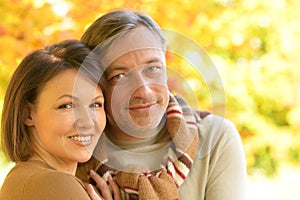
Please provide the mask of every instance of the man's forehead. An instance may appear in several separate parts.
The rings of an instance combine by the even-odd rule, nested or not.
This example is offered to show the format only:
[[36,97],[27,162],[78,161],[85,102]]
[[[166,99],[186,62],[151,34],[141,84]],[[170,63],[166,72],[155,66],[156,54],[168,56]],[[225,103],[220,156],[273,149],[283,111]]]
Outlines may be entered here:
[[153,33],[152,31],[145,27],[140,27],[138,28],[132,29],[130,32],[116,39],[107,50],[105,55],[101,58],[101,62],[104,66],[106,68],[114,61],[123,55],[125,55],[131,52],[132,52],[143,49],[159,49],[163,51],[163,46],[158,36]]
[[150,48],[152,49],[141,49],[132,51],[125,54],[110,63],[110,64],[105,70],[106,74],[112,71],[119,70],[128,70],[128,68],[136,67],[140,67],[152,65],[156,63],[157,64],[163,66],[165,66],[166,62],[164,52],[160,49],[156,49]]

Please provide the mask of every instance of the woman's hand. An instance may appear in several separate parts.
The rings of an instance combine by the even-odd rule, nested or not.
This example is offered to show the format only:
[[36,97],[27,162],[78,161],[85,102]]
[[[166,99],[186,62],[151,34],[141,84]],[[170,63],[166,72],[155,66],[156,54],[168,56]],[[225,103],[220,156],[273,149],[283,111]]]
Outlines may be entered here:
[[[90,175],[91,178],[96,182],[97,186],[97,188],[89,184],[86,185],[87,191],[89,195],[92,200],[102,200],[100,199],[109,200],[121,200],[121,196],[119,188],[115,181],[111,178],[109,178],[108,182],[108,186],[106,183],[103,178],[98,175],[95,171],[91,170]],[[99,190],[100,192],[100,193],[98,192]],[[111,187],[111,191],[110,189]],[[101,192],[101,196],[100,194]]]
[[90,195],[91,200],[100,200],[104,199],[99,196],[102,196],[98,193],[96,188],[94,188],[94,186],[90,184],[86,183],[84,183],[86,187],[89,197]]

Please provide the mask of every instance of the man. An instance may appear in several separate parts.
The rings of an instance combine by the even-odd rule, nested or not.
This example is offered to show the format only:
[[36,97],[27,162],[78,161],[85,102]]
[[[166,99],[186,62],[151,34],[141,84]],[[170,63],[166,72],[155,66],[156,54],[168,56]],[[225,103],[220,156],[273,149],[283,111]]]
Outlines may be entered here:
[[166,40],[159,26],[148,16],[142,13],[126,10],[117,10],[106,14],[95,21],[82,36],[81,41],[97,53],[105,70],[104,74],[106,85],[104,89],[107,117],[108,121],[104,136],[100,140],[91,160],[79,166],[77,176],[88,181],[88,172],[93,168],[100,176],[93,176],[90,182],[103,183],[102,177],[106,180],[112,176],[117,182],[122,192],[123,199],[149,199],[224,200],[241,200],[246,198],[246,171],[243,147],[238,133],[232,124],[226,119],[192,109],[181,97],[172,95],[167,86],[166,65]]

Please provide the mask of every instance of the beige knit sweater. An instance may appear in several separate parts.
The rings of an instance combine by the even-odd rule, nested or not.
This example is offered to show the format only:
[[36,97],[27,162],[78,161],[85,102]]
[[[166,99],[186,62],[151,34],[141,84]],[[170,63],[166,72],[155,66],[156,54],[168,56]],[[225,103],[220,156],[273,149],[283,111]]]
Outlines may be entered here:
[[39,161],[28,161],[19,163],[10,171],[5,180],[1,188],[0,193],[0,199],[3,200],[67,200],[88,200],[90,199],[79,179],[74,176],[73,175],[58,171]]
[[[179,196],[180,200],[242,200],[246,199],[246,170],[245,155],[240,137],[236,129],[232,123],[226,119],[212,115],[208,115],[199,123],[199,142],[198,151],[189,175],[179,189]],[[111,142],[108,146],[108,166],[119,169],[130,164],[135,164],[147,166],[151,170],[157,169],[167,151],[170,138],[164,131],[155,136],[142,141],[135,142],[119,141],[116,138],[108,137]]]

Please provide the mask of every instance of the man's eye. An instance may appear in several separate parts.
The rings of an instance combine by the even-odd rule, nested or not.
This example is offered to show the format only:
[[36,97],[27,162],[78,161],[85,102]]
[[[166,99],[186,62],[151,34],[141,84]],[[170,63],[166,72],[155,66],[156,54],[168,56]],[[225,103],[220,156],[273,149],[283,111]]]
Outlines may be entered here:
[[147,65],[146,70],[149,72],[158,72],[162,71],[164,67],[162,66],[164,65],[159,64],[156,64],[148,66]]
[[160,66],[150,66],[146,68],[143,73],[144,73],[145,76],[155,78],[153,77],[158,77],[162,75],[163,73],[162,69],[164,69]]
[[114,81],[112,82],[117,81],[118,81],[125,77],[125,74],[123,73],[121,73],[114,76],[110,76],[112,77],[108,78],[108,81]]
[[112,77],[112,79],[120,79],[124,77],[126,75],[122,74],[118,74],[118,75]]
[[90,107],[95,108],[101,108],[103,104],[101,103],[94,103],[90,105]]
[[70,103],[71,104],[63,104],[58,107],[60,109],[70,109],[74,107],[74,105]]
[[155,72],[159,70],[160,70],[161,67],[155,66],[150,66],[152,67],[148,67],[148,71]]

